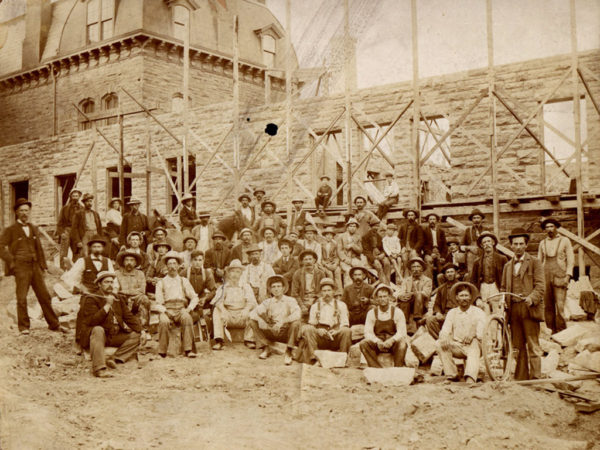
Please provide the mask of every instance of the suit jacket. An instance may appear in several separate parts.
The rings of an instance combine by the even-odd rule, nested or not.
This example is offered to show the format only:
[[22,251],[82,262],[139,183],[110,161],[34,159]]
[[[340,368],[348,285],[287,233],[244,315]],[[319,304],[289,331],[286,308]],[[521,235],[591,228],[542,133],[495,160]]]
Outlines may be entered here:
[[72,226],[73,219],[76,214],[84,208],[79,202],[73,203],[70,199],[67,204],[61,208],[57,225],[56,233],[60,236],[64,230],[64,229]]
[[406,221],[400,225],[398,234],[402,247],[403,248],[409,245],[411,249],[415,250],[417,254],[421,255],[420,254],[425,242],[424,233],[422,228],[416,221],[409,235],[408,234],[408,221]]
[[180,211],[179,217],[180,219],[180,223],[182,231],[185,230],[191,230],[196,224],[198,217],[196,211],[185,206],[183,206]]
[[361,241],[364,254],[367,258],[368,262],[372,264],[373,262],[380,253],[384,253],[382,237],[381,237],[376,228],[371,228],[368,232],[363,235]]
[[275,274],[282,275],[288,282],[289,286],[288,290],[290,292],[294,273],[301,267],[297,259],[297,258],[290,256],[287,262],[284,262],[282,257],[275,261],[272,267],[275,273]]
[[[437,226],[435,231],[436,235],[437,243],[437,247],[441,258],[446,258],[447,248],[446,237],[444,229],[439,226]],[[433,235],[431,229],[427,223],[423,228],[424,240],[423,250],[426,255],[431,255],[433,251]]]
[[252,229],[256,219],[255,211],[253,207],[249,206],[251,213],[251,220],[248,220],[243,214],[239,206],[234,212],[235,224],[235,228],[238,232],[245,228],[249,228]]
[[140,332],[142,328],[138,318],[134,316],[123,299],[118,298],[114,301],[111,309],[107,313],[104,307],[107,300],[96,296],[100,293],[98,291],[91,295],[84,295],[82,299],[82,326],[79,343],[84,348],[89,347],[89,342],[91,331],[94,326],[99,326],[103,327],[107,336],[114,333],[113,326],[115,318],[119,328],[119,332],[127,332],[125,325],[135,332]]
[[450,292],[451,288],[455,283],[449,284],[449,282],[445,282],[438,288],[435,299],[433,307],[433,314],[440,313],[445,316],[449,310],[458,306],[458,303],[455,298],[450,296]]
[[[71,232],[70,236],[75,246],[76,245],[81,242],[84,235],[86,231],[85,214],[86,210],[83,208],[73,216]],[[102,234],[102,227],[99,215],[95,210],[91,210],[93,214],[96,227],[98,234]]]
[[[544,307],[543,300],[545,289],[545,278],[543,266],[539,260],[525,252],[523,263],[522,263],[517,276],[522,278],[524,286],[525,293],[532,301],[533,306],[530,308],[530,312],[538,318],[538,320],[543,320],[544,314]],[[512,280],[515,260],[513,258],[505,264],[502,276],[501,291],[506,292],[513,292]],[[512,299],[509,295],[507,304],[510,311]]]
[[230,261],[230,257],[231,251],[225,244],[222,250],[218,253],[213,246],[205,253],[205,267],[213,269],[224,269]]
[[[15,223],[5,229],[0,237],[0,257],[6,262],[5,271],[7,276],[13,275],[13,271],[9,268],[15,263],[15,256],[22,250],[23,246],[26,242],[26,235],[20,223]],[[43,248],[41,244],[39,231],[37,227],[29,223],[30,236],[33,238],[35,252],[37,261],[43,270],[47,269],[47,265]]]
[[148,219],[146,215],[141,213],[134,215],[131,213],[124,214],[120,230],[120,239],[121,244],[126,244],[127,237],[130,232],[134,231],[143,232],[144,234],[143,244],[147,244],[151,236],[151,231],[149,226]]
[[[497,286],[499,290],[502,282],[502,277],[503,269],[505,265],[508,261],[507,257],[501,254],[494,250],[493,255],[492,264],[494,273],[496,286]],[[484,256],[480,256],[475,262],[473,266],[473,270],[470,277],[470,282],[480,289],[484,278],[483,261]]]
[[295,231],[299,231],[303,229],[308,221],[306,220],[307,211],[302,208],[299,212],[294,209],[291,214],[289,221],[289,226],[287,231],[289,234],[292,230]]
[[[306,286],[305,269],[301,268],[296,270],[293,276],[292,281],[292,285],[291,296],[295,298],[299,303],[300,306],[302,306],[304,299],[306,291]],[[321,269],[316,268],[314,269],[313,284],[313,291],[315,295],[319,293],[320,289],[320,281],[327,276],[325,274]]]

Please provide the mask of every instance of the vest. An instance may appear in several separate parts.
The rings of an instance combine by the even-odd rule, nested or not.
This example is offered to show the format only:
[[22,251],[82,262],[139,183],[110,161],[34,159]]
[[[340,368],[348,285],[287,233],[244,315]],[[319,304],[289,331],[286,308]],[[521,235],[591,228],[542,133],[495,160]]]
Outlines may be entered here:
[[34,237],[33,230],[34,229],[30,228],[30,237],[25,236],[24,238],[18,241],[15,247],[14,254],[14,259],[17,261],[28,262],[37,261],[36,247]]
[[375,318],[374,333],[379,339],[386,340],[391,337],[395,335],[397,331],[396,325],[394,320],[395,308],[390,305],[391,311],[391,315],[390,319],[383,321],[379,320],[378,316],[378,312],[379,308],[375,308]]
[[523,281],[522,282],[523,278],[519,276],[512,275],[512,291],[514,294],[518,294],[524,296],[528,295],[529,293],[525,291],[525,287]]
[[82,284],[87,288],[91,290],[95,289],[95,284],[94,282],[96,278],[98,273],[101,271],[109,271],[108,263],[108,259],[105,257],[101,257],[102,265],[100,270],[97,270],[95,265],[94,265],[90,256],[84,258],[85,265],[84,270],[82,277]]

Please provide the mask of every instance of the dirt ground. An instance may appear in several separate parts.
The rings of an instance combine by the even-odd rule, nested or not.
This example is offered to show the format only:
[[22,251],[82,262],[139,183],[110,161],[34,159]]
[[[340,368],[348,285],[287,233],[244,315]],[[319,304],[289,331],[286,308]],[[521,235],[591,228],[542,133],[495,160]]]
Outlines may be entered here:
[[[258,360],[257,353],[242,346],[228,346],[223,352],[203,353],[195,361],[184,358],[152,359],[150,355],[143,355],[140,362],[130,362],[114,370],[115,378],[101,380],[90,376],[90,363],[73,352],[73,334],[65,336],[48,331],[42,323],[36,323],[30,336],[20,336],[13,320],[6,315],[6,305],[14,300],[13,280],[4,278],[0,282],[0,396],[0,448],[5,449],[59,449],[234,448],[533,448],[537,449],[600,448],[600,412],[589,415],[575,413],[573,406],[553,393],[522,386],[481,383],[472,388],[425,377],[426,382],[407,387],[386,387],[366,384],[360,369],[326,369],[301,365],[283,366],[283,356],[274,355],[266,361]],[[580,391],[597,390],[598,382],[585,382]]]

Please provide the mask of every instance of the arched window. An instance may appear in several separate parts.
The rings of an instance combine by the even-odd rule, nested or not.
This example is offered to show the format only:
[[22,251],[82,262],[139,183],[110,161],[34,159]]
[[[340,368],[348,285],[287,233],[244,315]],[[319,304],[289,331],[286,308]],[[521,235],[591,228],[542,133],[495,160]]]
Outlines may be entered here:
[[[79,106],[82,111],[87,114],[93,113],[95,110],[95,103],[91,98],[87,98],[80,102]],[[79,130],[86,130],[92,128],[92,123],[85,118],[79,113]]]
[[[112,113],[116,113],[116,109],[118,108],[119,103],[119,99],[116,93],[112,92],[113,93],[106,94],[102,99],[103,110],[108,111],[113,110]],[[111,117],[106,119],[106,125],[116,124],[118,121],[117,117]]]
[[171,103],[172,108],[172,112],[182,112],[184,107],[183,102],[183,94],[179,92],[177,92],[173,94],[172,99],[172,105]]

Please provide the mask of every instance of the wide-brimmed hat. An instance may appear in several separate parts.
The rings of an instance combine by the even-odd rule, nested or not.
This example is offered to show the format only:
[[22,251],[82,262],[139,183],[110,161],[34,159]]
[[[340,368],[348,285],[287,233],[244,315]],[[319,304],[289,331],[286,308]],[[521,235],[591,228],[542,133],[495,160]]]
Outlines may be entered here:
[[280,249],[283,244],[287,245],[291,248],[289,249],[293,249],[294,246],[292,242],[286,237],[281,239],[278,242],[278,246]]
[[94,199],[94,195],[89,193],[85,193],[82,198],[82,202],[84,202],[88,200],[92,200]]
[[194,195],[190,193],[185,193],[181,199],[181,201],[182,203],[187,201],[190,200],[195,200],[195,196]]
[[301,262],[306,255],[311,255],[316,260],[314,261],[318,260],[318,256],[316,252],[310,249],[305,249],[299,254],[298,259]]
[[367,202],[367,198],[365,196],[361,195],[358,195],[354,197],[353,203],[357,203],[355,202],[359,199],[363,199],[366,204]]
[[268,278],[266,283],[267,287],[267,291],[271,292],[270,291],[271,285],[275,282],[281,282],[283,285],[283,291],[284,293],[288,290],[289,284],[287,280],[281,275],[275,275]]
[[20,206],[27,205],[31,208],[32,207],[32,203],[26,199],[22,198],[18,198],[20,199],[17,199],[13,208],[16,211]]
[[182,238],[182,242],[184,245],[186,241],[189,240],[193,240],[196,244],[198,243],[198,239],[192,234],[188,233],[185,233]]
[[335,291],[336,286],[334,280],[326,277],[321,279],[319,285],[320,289],[327,285],[331,286]]
[[403,215],[406,219],[409,212],[413,212],[418,219],[419,215],[419,212],[414,208],[405,208],[403,211]]
[[256,244],[251,244],[245,251],[245,253],[249,254],[255,252],[261,252],[264,250]]
[[393,296],[394,291],[393,291],[392,287],[386,284],[382,283],[379,283],[375,288],[372,293],[372,298],[375,299],[378,292],[379,291],[383,289],[388,290],[391,295]]
[[482,219],[486,217],[485,216],[478,208],[474,208],[471,212],[469,216],[468,215],[469,220],[472,220],[472,217],[476,215],[482,216],[481,217]]
[[152,247],[155,252],[159,246],[166,246],[168,249],[169,252],[172,248],[172,246],[165,240],[162,240],[154,242]]
[[257,193],[263,193],[261,194],[266,195],[265,189],[264,191],[262,188],[258,188],[254,190],[253,194],[255,197]]
[[211,216],[210,212],[206,211],[202,211],[198,213],[198,217],[201,218],[209,217]]
[[358,266],[352,266],[349,270],[349,274],[351,278],[352,276],[354,271],[359,270],[363,272],[366,278],[368,276],[370,272],[369,271],[365,266],[361,265],[356,265]]
[[[116,197],[115,197],[110,200],[109,205],[111,205],[115,202],[119,202],[119,204],[122,204],[122,202],[120,198]],[[73,193],[73,191],[70,192]]]
[[132,197],[127,203],[127,205],[141,204],[141,201],[138,199]]
[[142,255],[136,252],[129,250],[126,250],[119,252],[116,257],[116,261],[119,266],[123,266],[123,262],[125,258],[125,257],[130,256],[135,258],[136,260],[136,266],[140,265],[142,262]]
[[261,204],[261,209],[263,209],[264,211],[265,206],[269,204],[273,206],[273,209],[276,209],[276,204],[272,200],[266,199],[268,200],[264,200]]
[[239,259],[233,259],[225,269],[226,272],[230,271],[235,269],[244,270],[245,268]]
[[239,233],[240,238],[244,233],[248,232],[252,235],[253,233],[251,229],[249,228],[243,228]]
[[445,264],[444,265],[441,269],[441,273],[445,273],[446,271],[447,270],[451,268],[457,271],[458,270],[458,266],[455,264],[451,262],[449,262]]
[[309,225],[304,228],[304,233],[310,232],[317,233],[317,230],[314,226],[310,225]]
[[89,247],[94,243],[100,243],[105,246],[106,246],[106,239],[102,236],[98,234],[94,235],[93,235],[91,239],[89,239],[87,243],[88,247]]
[[420,257],[414,257],[409,260],[409,267],[412,266],[413,263],[416,262],[420,264],[425,271],[426,267],[426,264],[424,260]]
[[322,235],[324,236],[328,234],[332,234],[335,235],[336,233],[336,231],[334,227],[332,226],[328,226],[322,231]]
[[165,263],[165,264],[171,259],[176,259],[180,265],[183,261],[183,259],[181,255],[177,251],[171,250],[164,255],[163,259]]
[[530,239],[530,235],[525,229],[521,227],[516,227],[518,228],[513,229],[509,235],[508,238],[511,242],[513,238],[520,237],[525,237],[528,242]]
[[291,201],[292,204],[297,203],[304,203],[304,200],[299,198],[296,198]]
[[161,226],[157,227],[152,230],[152,234],[153,236],[159,231],[163,231],[165,234],[166,235],[168,234],[167,230],[163,227],[159,227]]
[[141,232],[137,231],[131,231],[127,236],[127,242],[133,236],[137,235],[140,239],[141,240],[143,239],[142,236]]
[[116,278],[116,273],[111,271],[100,271],[97,275],[94,281],[94,284],[96,284],[103,280],[105,278],[109,277]]
[[346,229],[349,225],[354,224],[357,226],[359,226],[360,225],[358,221],[353,217],[349,218],[345,225]]
[[455,298],[456,298],[456,294],[458,289],[461,287],[467,286],[471,294],[472,298],[472,302],[474,302],[476,298],[480,297],[479,291],[477,287],[471,283],[462,281],[464,282],[458,282],[453,285],[450,290],[450,297]]
[[225,235],[222,231],[218,230],[215,230],[213,233],[212,238],[213,240],[219,238],[225,240],[226,240],[226,236]]
[[242,198],[247,198],[249,202],[250,201],[252,200],[249,194],[247,193],[243,193],[238,197],[238,201],[241,202]]
[[430,216],[435,216],[438,221],[440,221],[440,217],[437,213],[431,212],[430,212],[425,215],[425,219],[427,222]]
[[[82,191],[78,189],[74,188],[76,189],[72,189],[69,194],[69,198],[74,192],[79,193],[80,197],[82,195]],[[113,200],[115,199],[111,200],[111,203]]]
[[482,247],[482,243],[481,245],[482,240],[486,237],[489,237],[493,239],[495,243],[494,244],[495,247],[497,245],[499,241],[497,237],[491,232],[487,231],[483,231],[479,236],[477,239],[477,244],[481,249]]
[[265,226],[261,231],[261,237],[265,238],[264,237],[264,235],[267,230],[271,230],[275,235],[276,236],[277,236],[277,232],[274,227],[269,226]]
[[321,180],[325,179],[330,180],[332,179],[327,175],[323,174],[325,175],[321,175],[319,179]]
[[547,224],[554,224],[556,228],[562,227],[559,221],[554,218],[550,217],[543,220],[542,221],[540,225],[542,230],[545,230]]

